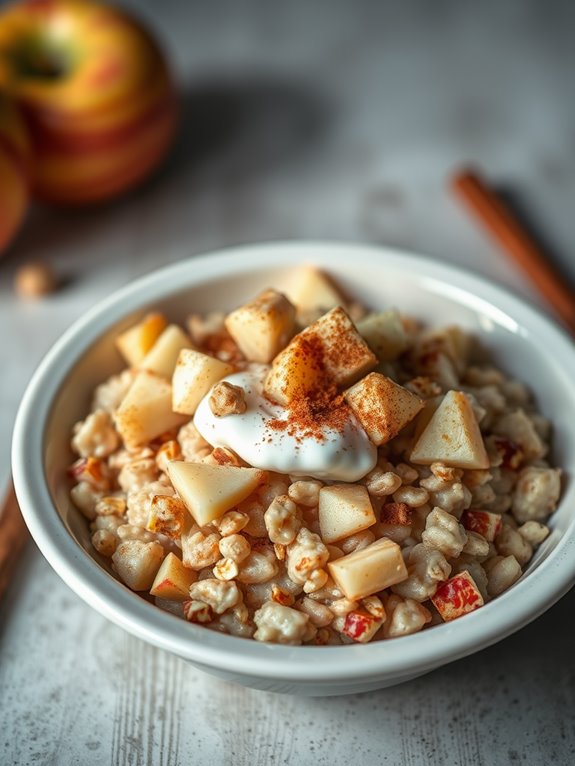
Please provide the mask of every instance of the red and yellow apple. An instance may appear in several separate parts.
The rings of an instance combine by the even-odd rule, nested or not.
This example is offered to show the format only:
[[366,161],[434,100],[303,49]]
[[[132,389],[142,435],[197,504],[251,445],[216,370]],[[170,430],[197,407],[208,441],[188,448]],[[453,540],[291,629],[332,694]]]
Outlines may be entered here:
[[21,0],[0,11],[0,88],[13,96],[22,108],[30,129],[34,150],[33,192],[40,198],[53,202],[69,204],[86,204],[110,198],[134,186],[152,171],[165,155],[173,137],[177,121],[177,102],[167,62],[159,46],[145,27],[126,12],[91,0]]
[[30,145],[28,133],[24,120],[16,107],[8,98],[0,96],[0,254],[16,234],[24,218],[28,204],[29,194]]

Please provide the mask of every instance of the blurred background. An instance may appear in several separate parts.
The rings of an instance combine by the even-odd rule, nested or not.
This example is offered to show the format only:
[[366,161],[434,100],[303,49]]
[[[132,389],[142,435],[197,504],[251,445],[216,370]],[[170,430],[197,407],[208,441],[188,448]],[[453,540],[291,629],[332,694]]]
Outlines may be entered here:
[[[283,3],[272,0],[122,0],[121,7],[139,16],[158,39],[171,64],[180,110],[180,124],[167,156],[155,173],[120,197],[79,208],[31,202],[24,224],[0,257],[0,481],[8,480],[11,427],[24,387],[42,356],[64,330],[103,296],[156,267],[217,248],[254,241],[309,238],[376,242],[416,251],[465,266],[501,282],[538,302],[533,290],[472,219],[450,191],[449,177],[463,165],[475,164],[528,220],[567,279],[575,283],[575,99],[574,5],[568,0],[484,0],[480,3],[463,0],[292,0]],[[18,294],[13,283],[23,265],[33,261],[47,264],[57,279],[57,289],[33,301]],[[573,744],[559,738],[539,744],[558,763],[566,763]],[[501,763],[519,762],[526,751],[497,729],[508,756]],[[87,620],[85,608],[70,594],[62,597],[79,620]],[[437,762],[451,763],[447,739],[436,741]],[[36,563],[36,571],[64,590],[44,563]],[[417,695],[432,701],[435,691],[418,680]],[[512,704],[511,696],[500,689],[499,710]],[[496,763],[462,754],[459,763]],[[525,713],[513,732],[529,729],[529,713]],[[399,696],[406,711],[412,703],[404,686]],[[543,648],[547,636],[533,636],[535,647]],[[435,676],[445,694],[450,678]],[[458,663],[463,676],[472,666]],[[104,630],[93,615],[94,630]],[[335,701],[326,709],[336,715]]]

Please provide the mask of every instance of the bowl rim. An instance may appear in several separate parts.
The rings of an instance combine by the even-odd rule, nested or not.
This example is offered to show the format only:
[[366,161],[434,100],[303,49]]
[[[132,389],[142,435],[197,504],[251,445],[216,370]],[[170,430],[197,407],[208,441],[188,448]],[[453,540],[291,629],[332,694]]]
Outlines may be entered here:
[[179,291],[230,276],[230,270],[238,275],[308,263],[327,268],[353,259],[360,267],[383,257],[389,270],[413,272],[425,284],[522,335],[545,339],[545,348],[555,347],[567,374],[575,379],[574,343],[562,328],[509,290],[463,268],[425,256],[383,246],[341,242],[296,240],[245,245],[192,256],[150,272],[106,297],[70,326],[44,357],[28,385],[18,410],[13,435],[12,462],[15,491],[25,520],[36,543],[54,570],[82,599],[108,619],[138,637],[200,665],[246,676],[297,681],[326,683],[416,674],[465,656],[502,639],[535,619],[566,593],[575,582],[575,516],[549,556],[538,563],[537,567],[494,601],[460,621],[438,625],[431,629],[395,640],[362,645],[300,647],[270,644],[230,636],[194,626],[146,601],[108,574],[71,536],[52,501],[45,475],[43,453],[45,427],[52,403],[69,370],[106,330],[126,315]]

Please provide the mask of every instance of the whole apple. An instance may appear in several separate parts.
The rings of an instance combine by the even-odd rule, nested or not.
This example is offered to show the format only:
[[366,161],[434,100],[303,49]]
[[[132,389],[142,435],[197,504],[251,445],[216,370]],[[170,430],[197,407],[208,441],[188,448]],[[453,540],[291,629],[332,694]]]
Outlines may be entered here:
[[7,98],[0,95],[0,254],[4,251],[18,230],[25,216],[29,198],[30,143],[26,125],[16,106]]
[[90,0],[23,0],[0,10],[0,87],[12,95],[20,105],[28,123],[34,148],[33,192],[37,197],[57,203],[86,204],[108,199],[136,185],[159,164],[171,143],[177,123],[177,100],[167,62],[159,46],[144,26],[125,11]]

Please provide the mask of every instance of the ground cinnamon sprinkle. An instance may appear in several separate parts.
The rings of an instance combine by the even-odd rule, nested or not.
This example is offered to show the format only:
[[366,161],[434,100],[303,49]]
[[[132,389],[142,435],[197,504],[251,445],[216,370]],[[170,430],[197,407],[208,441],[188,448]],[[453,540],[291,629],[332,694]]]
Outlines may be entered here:
[[275,432],[284,431],[299,441],[309,438],[314,438],[318,441],[326,440],[325,430],[343,431],[351,416],[351,412],[338,388],[326,372],[324,363],[325,347],[320,337],[311,334],[308,338],[301,337],[297,355],[298,364],[303,361],[314,380],[314,385],[310,387],[304,385],[292,395],[292,399],[287,407],[288,415],[287,419],[275,419],[268,421],[267,427]]

